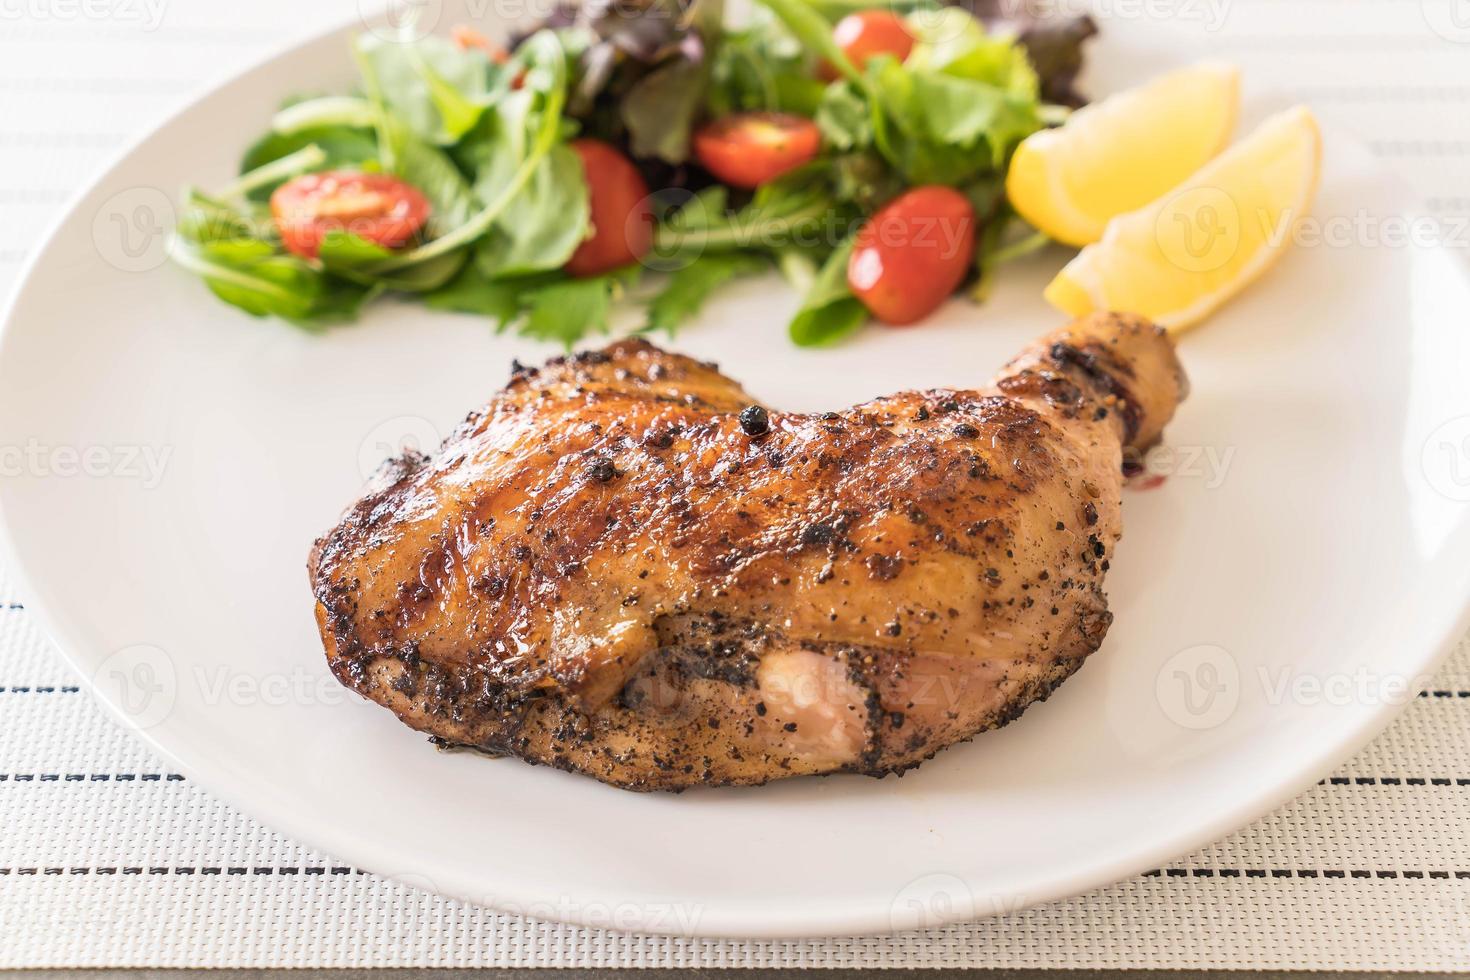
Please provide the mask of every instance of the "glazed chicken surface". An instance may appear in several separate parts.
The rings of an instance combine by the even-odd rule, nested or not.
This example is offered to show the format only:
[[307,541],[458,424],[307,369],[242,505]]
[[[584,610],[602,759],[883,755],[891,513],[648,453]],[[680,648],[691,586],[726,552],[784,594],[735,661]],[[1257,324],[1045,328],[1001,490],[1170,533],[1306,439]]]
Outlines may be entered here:
[[787,414],[764,408],[715,368],[634,339],[516,371],[507,387],[464,421],[433,456],[411,453],[388,463],[368,491],[312,549],[309,570],[329,665],[341,682],[439,741],[588,774],[615,786],[643,790],[758,783],[801,774],[902,772],[949,745],[1010,721],[1068,677],[1102,641],[1111,620],[1102,586],[1120,524],[1123,452],[1156,443],[1187,386],[1169,337],[1144,319],[1096,314],[1044,337],[1007,366],[988,389],[905,392],[826,414]]

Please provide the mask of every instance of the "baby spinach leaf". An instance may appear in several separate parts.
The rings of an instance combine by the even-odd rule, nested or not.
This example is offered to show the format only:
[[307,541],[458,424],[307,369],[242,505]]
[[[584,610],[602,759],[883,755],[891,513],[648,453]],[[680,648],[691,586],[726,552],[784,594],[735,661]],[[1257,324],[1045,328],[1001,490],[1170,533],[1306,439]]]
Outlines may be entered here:
[[[561,135],[566,91],[566,57],[554,32],[542,30],[521,44],[511,64],[521,66],[524,92],[535,94],[539,99],[540,113],[528,114],[528,124],[533,126],[524,156],[504,185],[494,189],[494,196],[470,217],[423,246],[398,253],[374,271],[384,272],[436,258],[469,245],[488,233],[520,194]],[[445,167],[454,170],[453,162],[439,153]]]
[[382,135],[393,163],[392,172],[426,196],[432,206],[426,230],[432,238],[445,234],[464,224],[474,212],[476,205],[470,186],[454,163],[443,151],[421,139],[396,117],[386,116]]
[[373,290],[331,279],[302,259],[280,252],[268,242],[252,239],[223,239],[191,244],[176,236],[170,243],[170,256],[179,264],[200,276],[216,296],[258,318],[273,315],[308,328],[352,318]]
[[[476,248],[476,260],[487,274],[500,277],[562,267],[586,236],[590,214],[589,193],[580,158],[566,145],[554,145],[533,169],[521,192],[508,202],[488,234]],[[500,105],[494,118],[494,129],[482,146],[485,162],[478,172],[474,190],[479,201],[488,204],[513,180],[526,158],[539,121],[534,118],[528,93],[520,92]]]

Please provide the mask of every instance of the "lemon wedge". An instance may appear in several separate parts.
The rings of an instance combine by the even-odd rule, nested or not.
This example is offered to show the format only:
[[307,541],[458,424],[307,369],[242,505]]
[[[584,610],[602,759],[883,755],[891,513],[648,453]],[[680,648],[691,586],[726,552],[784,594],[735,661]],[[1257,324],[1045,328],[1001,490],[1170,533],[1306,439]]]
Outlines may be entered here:
[[1239,71],[1228,63],[1204,62],[1160,76],[1144,85],[1117,94],[1075,112],[1061,128],[1039,131],[1020,143],[1007,174],[1007,194],[1018,213],[1038,230],[1066,244],[1082,246],[1099,240],[1109,219],[1146,205],[1182,182],[1226,147],[1235,125],[1239,102]]
[[1074,316],[1097,310],[1124,310],[1145,315],[1175,333],[1195,324],[1259,276],[1284,253],[1311,204],[1320,172],[1321,140],[1317,124],[1309,109],[1299,106],[1268,118],[1260,127],[1177,188],[1149,206],[1112,220],[1101,241],[1083,249],[1051,282],[1044,293],[1049,303]]

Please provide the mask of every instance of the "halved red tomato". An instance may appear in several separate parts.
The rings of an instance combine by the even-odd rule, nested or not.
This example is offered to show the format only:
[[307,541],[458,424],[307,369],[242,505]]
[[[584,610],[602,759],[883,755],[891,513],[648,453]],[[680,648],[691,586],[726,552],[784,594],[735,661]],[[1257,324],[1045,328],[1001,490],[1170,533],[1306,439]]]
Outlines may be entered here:
[[694,136],[694,149],[699,162],[717,178],[726,184],[743,188],[753,188],[770,181],[814,159],[820,151],[820,131],[812,120],[792,114],[769,112],[749,112],[730,115],[714,121],[701,128]]
[[571,141],[570,146],[580,157],[588,184],[592,235],[580,244],[564,267],[571,275],[581,277],[597,275],[642,259],[652,247],[654,220],[647,184],[631,160],[615,147],[601,140],[584,138]]
[[[869,59],[879,54],[891,54],[901,62],[907,58],[914,45],[914,38],[902,18],[888,11],[880,10],[868,10],[849,14],[837,23],[833,32],[833,39],[854,66],[861,70]],[[824,62],[820,70],[821,76],[829,80],[835,79],[838,73],[834,67]]]
[[881,208],[858,230],[846,273],[851,290],[877,318],[891,325],[909,325],[929,314],[956,290],[969,271],[975,248],[976,216],[968,197],[951,188],[932,185],[910,189]]
[[392,176],[346,171],[329,171],[297,177],[280,186],[271,196],[271,210],[285,247],[293,253],[315,259],[325,235],[334,231],[347,232],[387,248],[397,248],[410,243],[426,223],[432,207],[426,197],[412,186]]

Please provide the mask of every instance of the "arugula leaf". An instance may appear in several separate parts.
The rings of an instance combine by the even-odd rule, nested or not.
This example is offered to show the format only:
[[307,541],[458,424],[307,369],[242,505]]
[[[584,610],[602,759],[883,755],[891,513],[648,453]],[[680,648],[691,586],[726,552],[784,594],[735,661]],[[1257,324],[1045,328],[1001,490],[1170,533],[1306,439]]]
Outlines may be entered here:
[[406,292],[424,292],[438,289],[454,277],[465,263],[467,257],[464,251],[450,253],[433,260],[385,274],[373,274],[371,268],[394,255],[393,251],[350,232],[333,230],[326,234],[319,246],[318,259],[326,269],[358,284]]
[[665,260],[678,263],[690,261],[706,252],[757,249],[770,251],[787,246],[825,223],[841,224],[846,217],[845,210],[831,199],[821,165],[797,171],[761,187],[747,206],[732,214],[724,211],[723,188],[718,195],[699,194],[655,230],[654,253]]
[[672,273],[664,287],[648,304],[646,330],[662,330],[672,335],[678,327],[696,315],[715,289],[734,278],[770,269],[770,261],[758,254],[735,252],[705,255]]
[[840,201],[848,202],[864,215],[871,213],[904,190],[904,182],[874,150],[837,155],[831,162],[831,181],[834,196]]
[[472,261],[451,281],[441,288],[425,295],[425,304],[434,309],[482,315],[494,321],[498,332],[518,321],[525,311],[527,294],[558,281],[559,277],[552,274],[497,280],[491,279]]
[[270,221],[257,222],[225,202],[208,196],[193,188],[185,188],[176,231],[186,240],[198,243],[227,239],[253,238],[268,239],[275,235],[275,227]]
[[284,181],[308,172],[320,169],[327,160],[326,153],[314,143],[240,175],[235,181],[218,195],[222,198],[247,197],[251,192],[268,187],[273,187]]
[[[371,130],[341,126],[304,127],[287,133],[273,131],[266,134],[248,148],[240,164],[240,174],[245,175],[311,146],[319,147],[324,155],[316,169],[350,168],[363,170],[370,169],[378,155],[378,146]],[[281,177],[252,187],[247,195],[252,201],[265,202],[286,177]]]
[[416,41],[405,39],[387,40],[366,32],[356,39],[356,48],[371,97],[404,122],[418,137],[433,144],[448,145],[456,142],[475,125],[490,100],[491,63],[479,52],[463,51],[446,39],[430,35]]
[[582,279],[566,279],[555,273],[492,280],[476,263],[469,263],[448,286],[426,295],[425,301],[431,308],[484,315],[493,320],[498,331],[515,326],[522,335],[535,340],[557,342],[569,348],[589,333],[606,331],[613,302],[635,282],[641,269],[636,264],[601,276]]
[[613,299],[637,273],[637,265],[597,277],[563,280],[524,294],[528,314],[520,326],[520,334],[535,340],[559,342],[568,348],[591,332],[606,332]]
[[796,346],[809,347],[830,344],[855,331],[868,321],[868,312],[861,302],[851,294],[847,281],[847,267],[854,245],[854,239],[850,237],[831,254],[823,265],[797,313],[789,325],[789,335]]
[[369,100],[354,96],[323,96],[295,101],[281,108],[272,119],[271,132],[278,135],[289,136],[307,130],[371,130],[375,122],[374,107]]
[[716,117],[736,112],[757,110],[790,112],[808,116],[814,115],[828,84],[813,76],[813,59],[778,19],[766,8],[754,7],[750,12],[751,23],[744,28],[724,34],[711,69],[711,80],[707,100],[710,115]]
[[839,73],[860,86],[867,86],[865,78],[832,37],[832,25],[806,0],[759,0],[762,4],[778,17],[798,40],[810,51],[833,66]]

